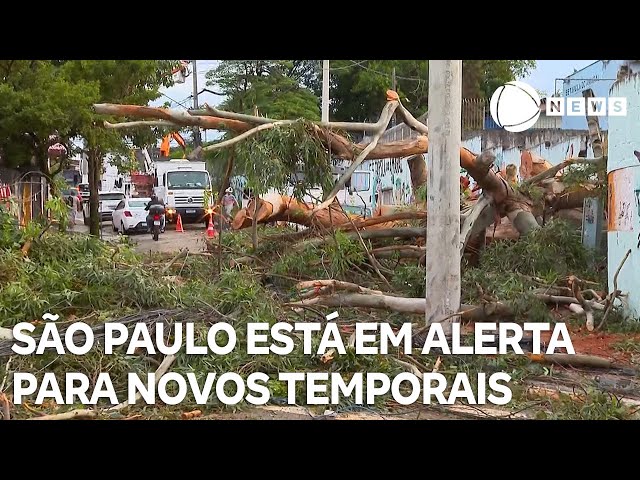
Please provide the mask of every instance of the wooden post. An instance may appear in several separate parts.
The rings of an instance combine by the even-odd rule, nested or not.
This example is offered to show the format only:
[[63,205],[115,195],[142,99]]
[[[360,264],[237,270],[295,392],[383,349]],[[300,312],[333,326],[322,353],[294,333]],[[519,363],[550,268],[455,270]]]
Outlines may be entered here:
[[426,324],[442,321],[445,332],[450,331],[454,318],[444,318],[459,311],[461,298],[460,209],[459,155],[461,140],[462,60],[430,60],[429,65],[429,99],[428,120],[430,139],[427,167],[427,222],[426,245]]

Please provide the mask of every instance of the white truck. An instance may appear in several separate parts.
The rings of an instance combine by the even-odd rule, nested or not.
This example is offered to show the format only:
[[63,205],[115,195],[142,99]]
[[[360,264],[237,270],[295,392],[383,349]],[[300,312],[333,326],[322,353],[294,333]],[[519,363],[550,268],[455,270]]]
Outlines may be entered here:
[[[153,174],[155,181],[154,191],[158,197],[163,200],[166,206],[166,219],[170,222],[176,221],[179,213],[183,222],[188,223],[207,222],[213,202],[211,179],[204,162],[190,161],[186,159],[175,159],[155,162]],[[205,197],[209,198],[205,206]]]

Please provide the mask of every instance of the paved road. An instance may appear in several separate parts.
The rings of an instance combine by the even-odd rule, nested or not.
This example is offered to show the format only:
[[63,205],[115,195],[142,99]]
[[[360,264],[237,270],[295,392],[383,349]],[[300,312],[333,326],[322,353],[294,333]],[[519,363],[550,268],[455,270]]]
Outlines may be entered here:
[[[197,224],[184,224],[184,232],[177,232],[174,225],[168,224],[165,233],[160,234],[159,241],[154,241],[151,235],[146,233],[138,233],[129,235],[130,240],[136,244],[136,250],[141,253],[156,252],[176,252],[183,248],[187,248],[193,252],[205,250],[206,230],[201,222]],[[106,240],[118,238],[119,233],[113,232],[111,222],[102,222],[102,238]],[[82,217],[80,217],[73,229],[74,231],[88,234],[89,230],[88,226],[83,225]]]

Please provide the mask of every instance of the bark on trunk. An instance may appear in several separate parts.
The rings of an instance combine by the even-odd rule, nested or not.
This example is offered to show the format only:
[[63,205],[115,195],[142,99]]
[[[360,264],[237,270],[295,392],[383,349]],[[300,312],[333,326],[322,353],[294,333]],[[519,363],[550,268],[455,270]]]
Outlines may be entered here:
[[259,199],[253,198],[246,207],[237,212],[232,223],[232,228],[236,230],[246,228],[252,225],[253,213],[257,200],[258,204],[256,219],[257,224],[270,223],[280,221],[290,222],[309,227],[319,227],[328,228],[332,226],[348,223],[346,215],[335,205],[331,205],[331,217],[328,208],[312,214],[313,207],[290,197],[278,194],[268,194]]
[[233,170],[234,163],[235,157],[235,149],[232,147],[230,150],[227,165],[225,172],[225,175],[221,184],[218,194],[217,202],[215,203],[220,203],[224,195],[225,190],[229,187],[231,174]]
[[90,196],[89,201],[90,227],[90,234],[94,236],[99,236],[100,234],[101,220],[99,216],[99,194],[98,196],[102,164],[102,159],[101,152],[96,148],[91,148],[88,155],[89,179]]
[[[377,309],[408,314],[424,315],[426,307],[426,298],[418,298],[396,297],[392,295],[360,293],[342,293],[305,299],[291,304],[291,306],[302,305],[319,305],[338,308],[344,307],[373,309]],[[464,321],[481,322],[491,318],[510,318],[514,314],[509,306],[501,303],[494,303],[480,306],[466,305],[461,305],[460,316]]]
[[[410,227],[401,227],[399,228],[366,230],[359,232],[363,239],[401,238],[424,238],[426,234],[426,228]],[[323,237],[306,240],[297,244],[294,248],[298,249],[302,249],[308,246],[318,246],[332,240],[330,237]],[[358,237],[357,232],[347,232],[346,236],[353,239],[357,239]]]

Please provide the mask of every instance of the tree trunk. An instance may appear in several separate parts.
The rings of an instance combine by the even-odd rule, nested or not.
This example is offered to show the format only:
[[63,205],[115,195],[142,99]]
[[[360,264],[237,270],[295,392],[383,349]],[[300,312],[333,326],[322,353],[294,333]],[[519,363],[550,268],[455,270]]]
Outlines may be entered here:
[[234,164],[235,156],[235,148],[231,147],[224,178],[220,186],[218,196],[217,203],[219,203],[223,197],[226,189],[230,186],[230,179]]
[[102,168],[102,158],[100,150],[97,148],[90,148],[88,153],[89,183],[90,194],[89,201],[90,227],[90,234],[94,236],[99,236],[100,234],[101,222],[99,208],[99,187]]
[[[398,227],[400,228],[381,229],[365,230],[360,232],[345,232],[345,236],[355,240],[358,239],[358,233],[364,239],[377,239],[400,238],[424,238],[426,235],[426,227]],[[326,242],[331,240],[331,237],[324,237],[306,240],[295,245],[295,249],[301,249],[307,246],[319,246]]]

